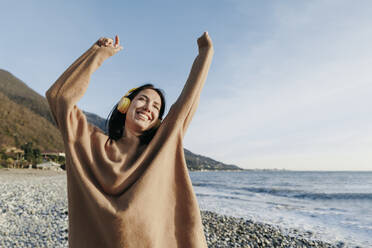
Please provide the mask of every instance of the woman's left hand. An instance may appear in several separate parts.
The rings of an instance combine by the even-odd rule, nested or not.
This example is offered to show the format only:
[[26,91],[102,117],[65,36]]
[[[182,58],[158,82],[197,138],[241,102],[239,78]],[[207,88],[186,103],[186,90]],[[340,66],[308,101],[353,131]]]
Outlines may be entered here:
[[199,51],[200,52],[201,50],[205,50],[206,48],[206,50],[213,49],[213,44],[211,39],[209,35],[208,36],[208,32],[204,32],[202,36],[198,38],[197,43],[198,43]]

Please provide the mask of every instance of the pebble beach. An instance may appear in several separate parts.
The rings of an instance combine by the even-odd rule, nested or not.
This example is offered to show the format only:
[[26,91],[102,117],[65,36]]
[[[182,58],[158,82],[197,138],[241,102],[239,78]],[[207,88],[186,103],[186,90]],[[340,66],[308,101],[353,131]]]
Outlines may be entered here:
[[[64,172],[29,169],[0,169],[0,247],[68,247],[68,219],[66,177]],[[347,247],[342,243],[332,244],[314,239],[311,232],[301,233],[294,229],[289,233],[284,233],[274,226],[245,219],[221,215],[208,211],[201,211],[205,234],[209,247],[322,247]]]

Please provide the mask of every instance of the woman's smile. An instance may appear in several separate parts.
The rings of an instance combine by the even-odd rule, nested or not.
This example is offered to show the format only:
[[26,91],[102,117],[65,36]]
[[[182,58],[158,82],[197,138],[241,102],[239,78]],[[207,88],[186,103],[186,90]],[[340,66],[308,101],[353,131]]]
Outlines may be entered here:
[[151,121],[152,118],[146,113],[142,111],[137,111],[136,114],[137,119],[141,119],[146,121],[149,120]]

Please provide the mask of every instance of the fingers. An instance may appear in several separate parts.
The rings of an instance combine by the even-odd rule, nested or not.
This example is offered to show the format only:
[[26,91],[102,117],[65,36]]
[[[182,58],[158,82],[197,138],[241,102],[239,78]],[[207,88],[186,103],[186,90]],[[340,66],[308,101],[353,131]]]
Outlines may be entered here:
[[105,46],[106,47],[113,43],[113,40],[109,38],[103,37],[101,38],[97,41],[97,45],[101,46]]
[[206,31],[198,38],[201,39],[207,39],[209,36],[208,32]]
[[199,48],[206,47],[211,47],[213,46],[212,41],[208,33],[209,32],[204,32],[202,36],[199,37],[197,41]]
[[113,46],[113,39],[109,38],[103,38],[102,41],[102,45],[106,47]]
[[102,46],[103,44],[103,39],[104,39],[102,36],[101,39],[100,37],[96,43],[98,46]]
[[97,46],[98,45],[101,47],[110,47],[118,50],[122,50],[123,48],[123,47],[119,45],[119,38],[117,34],[115,37],[115,43],[113,39],[104,37],[100,38],[97,42]]
[[118,47],[119,45],[119,37],[117,34],[115,37],[115,43],[114,47]]
[[119,45],[120,43],[119,37],[117,34],[115,37],[115,41],[114,48],[119,51],[123,49],[123,47]]

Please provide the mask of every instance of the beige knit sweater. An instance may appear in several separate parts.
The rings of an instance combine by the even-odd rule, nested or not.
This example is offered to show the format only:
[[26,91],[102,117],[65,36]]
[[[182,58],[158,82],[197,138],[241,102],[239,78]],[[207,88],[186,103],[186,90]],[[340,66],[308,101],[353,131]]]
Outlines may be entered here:
[[129,247],[133,248],[148,247],[170,248],[177,247],[193,248],[194,247],[207,247],[203,229],[199,208],[186,165],[183,148],[183,137],[198,104],[199,97],[209,69],[213,54],[213,48],[200,51],[194,62],[188,79],[181,94],[170,110],[150,144],[143,144],[139,141],[129,141],[124,137],[116,141],[107,141],[108,137],[98,128],[89,124],[83,112],[75,105],[84,94],[88,86],[91,74],[108,58],[116,52],[111,47],[100,47],[95,44],[69,67],[51,87],[46,93],[50,108],[63,137],[66,155],[69,220],[69,246],[74,248],[95,247],[104,248]]

